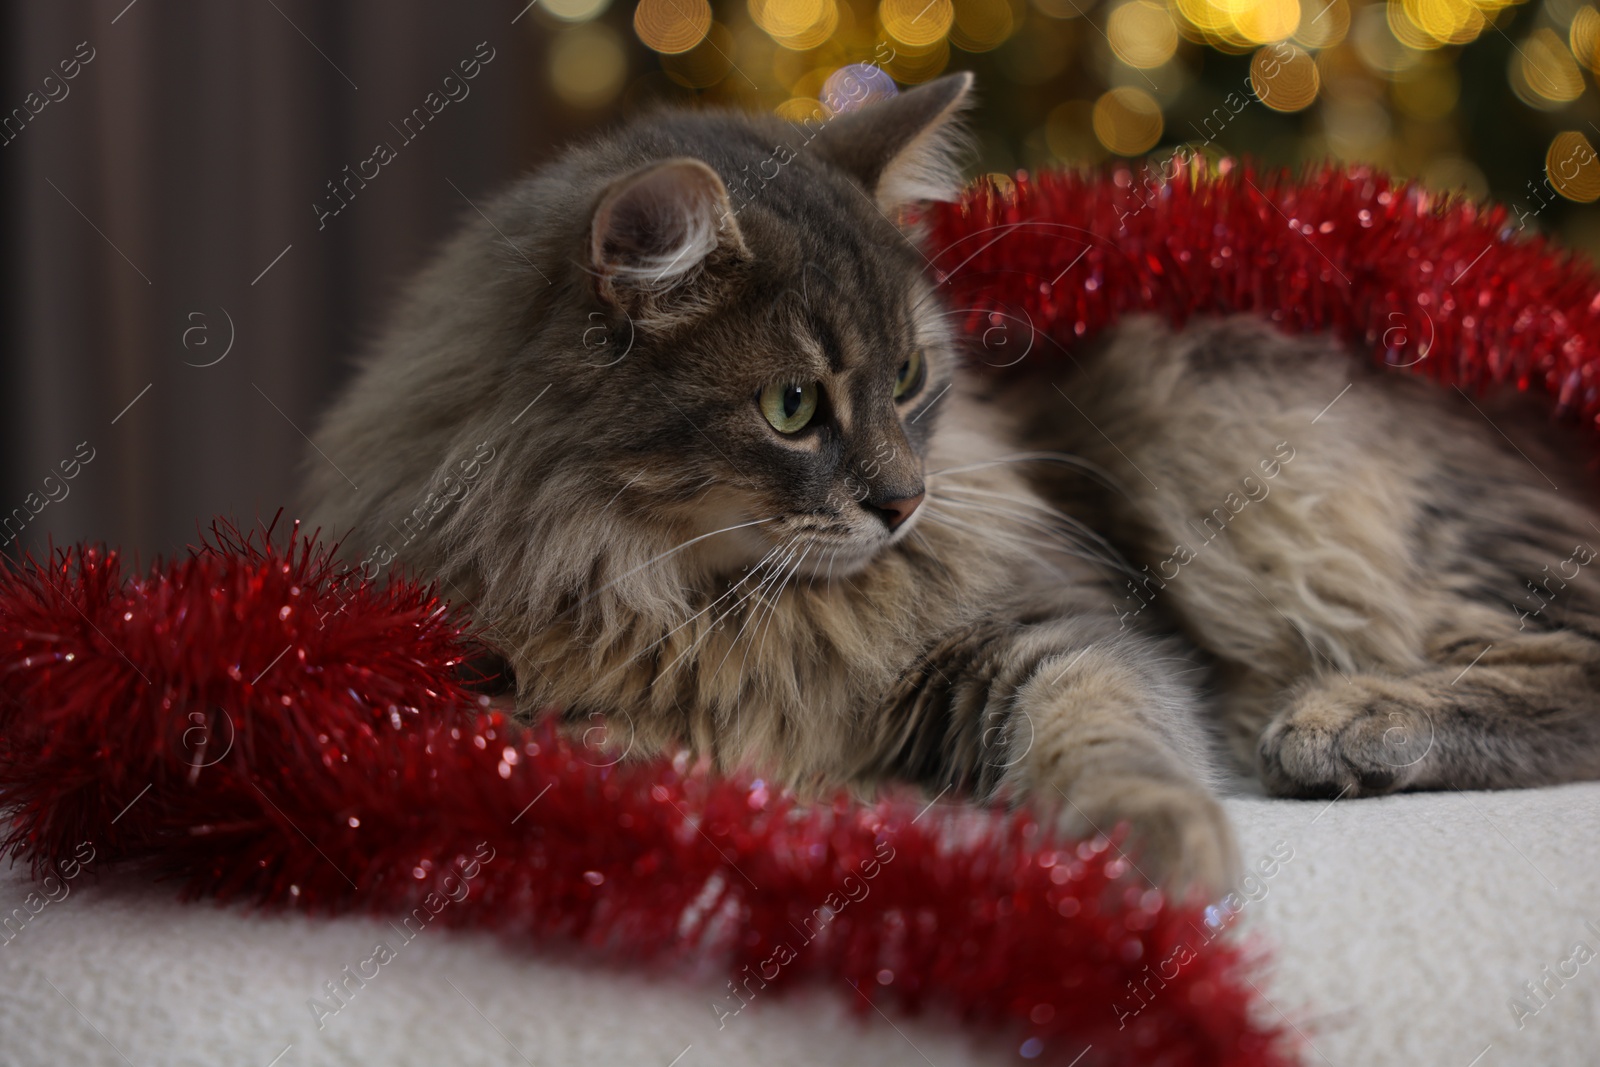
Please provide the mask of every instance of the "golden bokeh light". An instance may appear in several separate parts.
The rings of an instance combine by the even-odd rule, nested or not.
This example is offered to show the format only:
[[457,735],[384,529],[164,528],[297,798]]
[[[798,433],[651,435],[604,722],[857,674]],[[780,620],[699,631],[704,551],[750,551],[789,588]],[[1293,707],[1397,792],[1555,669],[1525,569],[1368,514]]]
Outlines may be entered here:
[[1133,87],[1116,87],[1101,95],[1093,107],[1092,124],[1095,135],[1104,146],[1113,153],[1125,156],[1135,156],[1147,151],[1159,141],[1164,128],[1164,120],[1158,103],[1144,90]]
[[823,123],[832,115],[829,110],[819,99],[796,96],[784,101],[777,106],[775,113],[781,118],[794,123]]
[[1593,72],[1600,73],[1600,11],[1587,5],[1578,9],[1572,19],[1569,29],[1569,46],[1576,60]]
[[1476,39],[1488,26],[1485,10],[1491,18],[1497,7],[1468,0],[1403,0],[1403,8],[1409,20],[1439,44],[1466,44]]
[[612,101],[623,87],[627,66],[623,45],[618,33],[603,23],[590,22],[574,26],[558,33],[551,43],[548,71],[551,86],[562,101],[577,108],[599,107]]
[[1546,157],[1546,174],[1552,187],[1563,197],[1579,203],[1591,203],[1600,198],[1600,163],[1588,138],[1579,131],[1565,131],[1557,134],[1550,144]]
[[1369,69],[1388,76],[1409,69],[1420,61],[1422,52],[1397,40],[1388,21],[1386,3],[1377,2],[1366,5],[1356,12],[1349,39],[1356,52]]
[[712,23],[712,12],[707,0],[640,0],[633,17],[633,26],[639,38],[646,46],[659,53],[670,54],[685,52],[699,44],[709,31]]
[[1388,0],[1383,5],[1390,33],[1402,44],[1412,49],[1424,51],[1439,47],[1439,41],[1423,30],[1415,23],[1405,10],[1408,2],[1414,4],[1416,0]]
[[951,0],[882,0],[879,9],[879,17],[885,33],[895,41],[912,48],[928,48],[943,40],[949,33],[954,21],[955,9]]
[[[795,78],[788,80],[789,91],[793,98],[806,99],[820,104],[820,97],[825,83],[834,68],[825,65],[810,68]],[[827,110],[826,105],[821,105]]]
[[984,52],[994,49],[1006,41],[1015,30],[1015,21],[1008,0],[955,0],[953,13],[954,17],[949,35],[951,44],[970,52]]
[[[1545,140],[1546,203],[1600,205],[1600,162],[1590,79],[1600,86],[1600,0],[726,0],[637,0],[626,9],[645,52],[631,40],[615,0],[541,0],[530,23],[549,36],[543,73],[563,106],[587,110],[621,108],[633,79],[643,95],[716,106],[764,106],[795,126],[828,121],[836,108],[850,109],[963,68],[978,70],[980,94],[993,106],[978,142],[983,170],[1093,164],[1157,152],[1165,137],[1214,156],[1252,155],[1282,166],[1320,157],[1377,166],[1446,194],[1529,204],[1540,190],[1537,142]],[[1573,214],[1552,208],[1541,224],[1571,231]],[[840,95],[846,77],[866,87],[864,98]],[[1498,152],[1517,156],[1516,166],[1486,163]],[[1594,223],[1591,252],[1600,260],[1600,222]]]
[[1233,27],[1244,40],[1257,44],[1265,44],[1288,39],[1295,33],[1301,20],[1301,9],[1298,0],[1232,0],[1229,6]]
[[1302,11],[1299,0],[1170,0],[1179,17],[1177,29],[1182,36],[1225,52],[1240,54],[1253,51],[1256,46],[1285,40],[1296,34],[1302,21]]
[[1175,13],[1178,32],[1184,39],[1229,53],[1238,54],[1249,51],[1251,46],[1234,28],[1229,12],[1213,0],[1170,0]]
[[893,58],[882,66],[897,82],[909,85],[919,84],[932,79],[943,72],[949,61],[949,46],[947,40],[940,40],[928,49],[897,49]]
[[1230,30],[1231,22],[1226,8],[1209,0],[1173,0],[1173,4],[1180,16],[1180,30],[1191,30],[1193,39],[1200,40],[1217,37]]
[[748,7],[753,21],[776,42],[794,51],[805,51],[819,47],[828,41],[838,29],[840,13],[836,0],[749,0]]
[[1115,8],[1107,21],[1106,32],[1113,52],[1125,63],[1135,68],[1148,69],[1159,67],[1172,58],[1178,43],[1177,29],[1167,8],[1150,0],[1130,0]]
[[1320,77],[1315,62],[1309,53],[1293,45],[1274,45],[1258,49],[1252,57],[1250,70],[1251,86],[1257,97],[1270,108],[1282,112],[1295,112],[1303,109],[1315,101],[1320,88]]
[[1344,0],[1327,0],[1317,14],[1310,18],[1303,18],[1293,37],[1295,43],[1307,49],[1331,49],[1343,42],[1349,32],[1351,15],[1349,4]]
[[1533,30],[1512,52],[1509,72],[1512,89],[1523,102],[1536,108],[1550,111],[1576,99],[1582,94],[1584,87],[1581,71],[1564,41],[1549,28]]
[[609,6],[610,0],[542,0],[542,8],[549,14],[562,21],[577,22],[589,20],[603,13]]

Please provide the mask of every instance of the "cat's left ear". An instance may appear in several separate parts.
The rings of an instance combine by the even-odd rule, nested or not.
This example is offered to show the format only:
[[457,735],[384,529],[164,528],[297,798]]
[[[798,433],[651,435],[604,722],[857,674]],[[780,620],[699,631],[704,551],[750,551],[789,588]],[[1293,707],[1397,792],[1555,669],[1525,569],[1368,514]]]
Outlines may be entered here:
[[593,214],[590,239],[590,260],[600,298],[632,314],[683,312],[710,299],[716,286],[706,276],[722,261],[735,261],[749,256],[721,177],[707,163],[691,158],[676,158],[649,165],[614,182],[601,196]]
[[945,76],[890,98],[829,118],[816,139],[822,155],[856,179],[887,213],[919,201],[956,200],[963,185],[959,162],[967,143],[957,119],[971,101],[972,73],[963,72]]

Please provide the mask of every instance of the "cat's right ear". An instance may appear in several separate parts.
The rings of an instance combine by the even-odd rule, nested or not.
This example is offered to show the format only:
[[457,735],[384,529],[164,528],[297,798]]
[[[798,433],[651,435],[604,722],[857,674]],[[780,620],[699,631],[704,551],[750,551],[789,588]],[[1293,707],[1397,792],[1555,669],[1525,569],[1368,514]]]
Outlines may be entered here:
[[973,76],[969,71],[943,76],[885,100],[830,117],[817,136],[819,151],[874,196],[881,210],[891,213],[918,201],[949,201],[957,199],[963,184],[960,163],[968,144],[958,118],[970,104]]
[[720,290],[715,275],[718,269],[748,257],[749,252],[738,227],[724,183],[712,167],[694,158],[679,158],[653,164],[615,181],[601,196],[593,216],[590,241],[590,264],[599,298],[639,320],[660,316],[679,318],[706,307]]

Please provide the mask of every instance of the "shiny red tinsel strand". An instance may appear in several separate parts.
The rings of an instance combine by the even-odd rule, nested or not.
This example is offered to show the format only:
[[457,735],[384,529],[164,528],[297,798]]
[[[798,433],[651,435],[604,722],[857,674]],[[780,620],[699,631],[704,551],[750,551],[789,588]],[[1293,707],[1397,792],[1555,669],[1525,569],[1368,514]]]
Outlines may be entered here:
[[[454,667],[473,647],[465,627],[430,590],[403,578],[380,587],[338,582],[323,551],[303,541],[274,546],[220,528],[210,547],[128,578],[117,553],[86,547],[0,571],[0,808],[12,812],[1,850],[48,871],[84,840],[94,842],[97,867],[138,859],[184,881],[190,894],[326,913],[368,912],[403,918],[434,893],[458,896],[433,921],[492,929],[517,942],[734,981],[742,992],[715,991],[724,1013],[806,979],[836,988],[861,1009],[941,1010],[1005,1036],[1023,1056],[1064,1064],[1092,1045],[1080,1064],[1273,1065],[1291,1062],[1285,1034],[1253,1012],[1246,955],[1225,937],[1207,944],[1199,911],[1166,903],[1134,883],[1105,842],[1052,842],[1023,817],[923,809],[921,800],[801,805],[756,781],[714,779],[668,762],[608,766],[544,728],[510,724],[456,684]],[[1134,1018],[1119,1019],[1152,964],[1167,972],[1183,944],[1198,950]]]
[[929,247],[946,299],[978,346],[977,360],[994,368],[1050,360],[1093,337],[1125,313],[1153,312],[1176,324],[1196,315],[1254,311],[1291,332],[1331,332],[1374,359],[1474,391],[1496,383],[1545,389],[1563,414],[1600,415],[1600,278],[1586,260],[1558,250],[1526,228],[1503,206],[1484,206],[1392,180],[1368,168],[1320,169],[1299,177],[1225,160],[1213,174],[1169,163],[1104,175],[1048,172],[975,187],[964,200],[931,213]]

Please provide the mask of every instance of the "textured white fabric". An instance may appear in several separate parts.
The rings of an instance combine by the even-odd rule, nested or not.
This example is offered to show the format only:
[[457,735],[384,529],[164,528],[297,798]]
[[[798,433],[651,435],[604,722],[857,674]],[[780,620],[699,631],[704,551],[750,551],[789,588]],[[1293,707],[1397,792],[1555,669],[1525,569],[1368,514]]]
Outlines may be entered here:
[[[505,950],[489,936],[426,928],[319,1029],[308,1000],[392,933],[383,921],[251,915],[206,904],[176,904],[173,889],[126,874],[97,883],[83,875],[0,949],[0,1064],[277,1066],[434,1064],[641,1065],[965,1065],[1015,1063],[1008,1050],[936,1022],[851,1018],[849,987],[754,1004],[719,1030],[711,1007],[717,988],[542,959]],[[1262,991],[1308,1037],[1307,1064],[1584,1067],[1600,1062],[1600,957],[1579,963],[1578,941],[1600,954],[1600,783],[1521,792],[1417,795],[1333,804],[1241,798],[1228,801],[1250,863],[1292,850],[1293,857],[1247,885],[1235,931],[1273,948]],[[19,869],[0,875],[0,911],[19,906],[29,889]],[[1522,983],[1543,981],[1547,991],[1535,1000]]]

